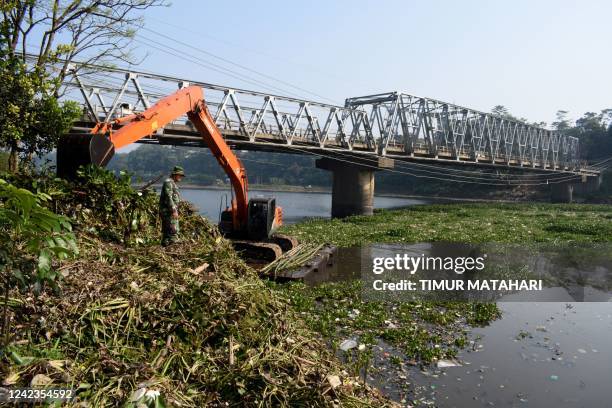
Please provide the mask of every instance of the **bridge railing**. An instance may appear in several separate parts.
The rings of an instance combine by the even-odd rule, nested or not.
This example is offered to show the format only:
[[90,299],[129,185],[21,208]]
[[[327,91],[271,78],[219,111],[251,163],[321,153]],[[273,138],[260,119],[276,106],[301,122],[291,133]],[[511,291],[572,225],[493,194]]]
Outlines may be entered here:
[[[291,146],[307,146],[325,149],[347,149],[398,158],[407,157],[425,157],[474,162],[487,162],[512,166],[573,170],[579,168],[578,139],[518,121],[432,99],[396,92],[346,99],[344,107],[335,105],[166,76],[146,72],[104,67],[81,66],[75,65],[66,80],[67,97],[81,100],[91,121],[110,121],[126,114],[144,110],[161,98],[188,84],[201,86],[205,92],[205,98],[213,116],[226,137],[238,138],[250,142],[273,143]],[[176,120],[175,125],[188,124],[187,117]]]
[[[180,87],[188,85],[199,85],[204,89],[206,102],[219,127],[227,132],[232,132],[254,142],[261,140],[291,145],[295,143],[314,145],[324,148],[330,145],[349,149],[356,148],[375,151],[375,142],[367,128],[368,124],[365,111],[311,101],[227,87],[195,81],[188,81],[146,73],[105,68],[104,78],[100,78],[100,72],[78,72],[75,68],[66,84],[69,96],[82,98],[85,109],[91,120],[109,122],[123,115],[144,110],[158,99],[173,92]],[[186,116],[177,120],[176,123],[186,123]]]

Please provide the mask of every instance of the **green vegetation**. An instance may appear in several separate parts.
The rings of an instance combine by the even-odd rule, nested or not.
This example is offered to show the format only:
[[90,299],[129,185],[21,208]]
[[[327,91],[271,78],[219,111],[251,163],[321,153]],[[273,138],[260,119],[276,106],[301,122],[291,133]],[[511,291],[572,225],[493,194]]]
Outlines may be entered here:
[[0,178],[0,230],[4,237],[0,245],[0,264],[3,287],[2,324],[3,346],[8,345],[9,335],[8,297],[11,288],[18,286],[22,291],[31,288],[37,296],[43,290],[46,283],[55,289],[59,289],[56,283],[57,273],[50,265],[54,259],[64,259],[77,252],[75,238],[71,231],[71,225],[68,218],[57,215],[42,205],[51,198],[43,193],[33,193],[27,190],[15,187]]
[[[572,241],[579,242],[609,242],[612,238],[612,206],[597,205],[497,204],[450,204],[417,206],[398,210],[380,210],[370,217],[360,216],[331,220],[312,220],[285,227],[283,232],[297,237],[300,241],[310,244],[331,243],[345,247],[366,245],[372,243],[410,243],[435,241],[484,243],[489,242],[522,243],[537,242],[556,243]],[[346,338],[355,338],[370,349],[381,340],[401,351],[409,364],[427,364],[443,358],[453,358],[458,350],[469,345],[469,326],[486,325],[501,315],[496,304],[467,302],[429,301],[399,302],[362,300],[362,282],[350,282],[328,283],[314,288],[295,283],[282,288],[288,294],[294,307],[299,310],[309,326],[326,337],[335,348]],[[403,362],[396,356],[396,365]]]
[[541,204],[445,204],[417,206],[398,210],[379,210],[371,217],[357,216],[344,219],[326,220],[315,219],[283,228],[285,233],[294,235],[303,241],[319,243],[328,242],[344,247],[357,246],[369,243],[408,243],[438,241],[461,242],[552,242],[557,241],[602,242],[610,241],[612,234],[612,205],[563,205]]
[[59,294],[44,289],[38,297],[29,290],[11,290],[6,304],[9,311],[10,343],[0,355],[0,379],[8,386],[68,386],[79,390],[73,405],[110,406],[322,406],[340,403],[345,406],[385,405],[385,401],[342,371],[342,367],[316,334],[307,328],[282,295],[269,287],[237,257],[229,242],[220,236],[218,230],[186,205],[180,207],[182,242],[163,251],[158,244],[160,236],[156,223],[156,194],[131,190],[128,176],[117,179],[102,170],[85,169],[73,183],[42,176],[35,179],[16,175],[11,180],[18,186],[47,194],[51,198],[43,203],[46,207],[71,218],[80,253],[79,259],[53,260],[52,267],[62,277],[58,282]]
[[68,131],[72,123],[80,115],[81,110],[77,103],[70,101],[60,103],[52,94],[55,83],[44,70],[40,68],[30,69],[27,64],[9,50],[4,36],[0,35],[0,82],[2,86],[0,90],[0,98],[2,102],[0,106],[0,147],[10,152],[9,163],[9,169],[14,172],[18,170],[19,164],[19,158],[30,160],[36,155],[45,154],[54,148],[60,136]]
[[[180,163],[185,169],[187,176],[186,182],[203,185],[213,185],[225,182],[227,177],[208,149],[144,145],[126,154],[116,154],[107,167],[114,170],[128,169],[144,180],[152,179],[161,173],[167,173],[176,163]],[[252,152],[236,152],[245,165],[251,184],[285,185],[303,185],[328,186],[331,182],[331,178],[327,171],[315,169],[314,156],[273,153]]]
[[84,230],[102,236],[105,240],[126,246],[146,243],[151,244],[156,242],[158,198],[151,190],[139,191],[131,188],[131,177],[123,172],[117,177],[105,170],[92,166],[78,170],[78,178],[73,182],[57,178],[52,174],[43,173],[37,174],[15,174],[7,175],[6,180],[19,187],[48,196],[47,206],[53,211],[69,218],[77,230]]
[[329,283],[313,287],[308,287],[301,283],[294,283],[280,288],[289,295],[292,304],[301,314],[309,326],[331,340],[332,347],[336,349],[342,339],[357,337],[361,343],[369,347],[377,344],[377,339],[381,339],[401,350],[409,360],[423,364],[432,362],[438,359],[454,357],[459,349],[467,343],[466,324],[475,325],[485,325],[500,315],[495,305],[461,302],[363,302],[362,297],[362,281],[353,281],[340,283]]

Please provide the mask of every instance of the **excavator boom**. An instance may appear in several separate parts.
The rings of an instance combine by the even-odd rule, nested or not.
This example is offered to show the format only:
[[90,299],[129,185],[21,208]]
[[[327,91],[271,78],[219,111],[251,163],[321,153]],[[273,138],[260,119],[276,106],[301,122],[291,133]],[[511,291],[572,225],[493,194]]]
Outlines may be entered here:
[[[235,201],[232,205],[233,215],[232,222],[235,230],[243,230],[246,226],[247,219],[248,189],[248,183],[245,169],[240,161],[225,142],[205,103],[202,89],[198,86],[188,86],[160,100],[153,106],[140,114],[127,117],[129,122],[119,129],[111,133],[110,140],[116,148],[120,148],[150,135],[185,114],[201,134],[205,143],[230,179],[235,195]],[[120,118],[118,123],[123,123]]]
[[[135,142],[156,132],[161,128],[185,114],[201,134],[205,143],[230,179],[235,195],[230,213],[232,219],[233,231],[247,231],[249,217],[248,184],[245,169],[241,162],[226,144],[205,103],[202,89],[198,86],[188,86],[160,100],[153,106],[141,113],[127,116],[116,120],[112,124],[100,123],[93,128],[91,135],[69,135],[58,145],[58,174],[63,177],[68,177],[81,165],[90,163],[105,166],[112,157],[115,150]],[[280,224],[282,213],[279,206],[275,217],[276,225]],[[113,127],[122,126],[114,131]]]

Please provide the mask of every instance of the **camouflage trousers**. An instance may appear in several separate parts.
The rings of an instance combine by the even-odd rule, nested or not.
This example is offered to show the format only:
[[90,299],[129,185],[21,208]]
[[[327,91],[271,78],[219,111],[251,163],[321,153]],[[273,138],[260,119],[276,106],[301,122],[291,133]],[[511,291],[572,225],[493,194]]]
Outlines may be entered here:
[[171,213],[169,214],[161,213],[162,233],[162,237],[161,246],[167,246],[178,241],[179,225],[179,221],[177,218],[173,218]]

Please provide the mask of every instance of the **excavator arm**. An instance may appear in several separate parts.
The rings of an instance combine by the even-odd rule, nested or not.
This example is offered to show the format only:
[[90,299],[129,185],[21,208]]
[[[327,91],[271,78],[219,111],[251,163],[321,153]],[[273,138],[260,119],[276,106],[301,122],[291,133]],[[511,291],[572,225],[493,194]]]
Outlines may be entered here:
[[[70,135],[72,139],[58,145],[58,175],[65,176],[79,166],[88,162],[103,166],[108,163],[116,150],[153,134],[161,128],[185,114],[201,134],[205,143],[230,179],[235,195],[231,205],[233,231],[242,231],[246,229],[248,220],[248,183],[245,169],[241,162],[231,150],[224,140],[209,111],[204,100],[202,88],[198,86],[188,86],[160,100],[153,106],[141,113],[127,116],[114,121],[112,125],[105,123],[99,123],[91,131],[92,135],[88,138],[81,135]],[[121,126],[118,130],[112,129]]]

